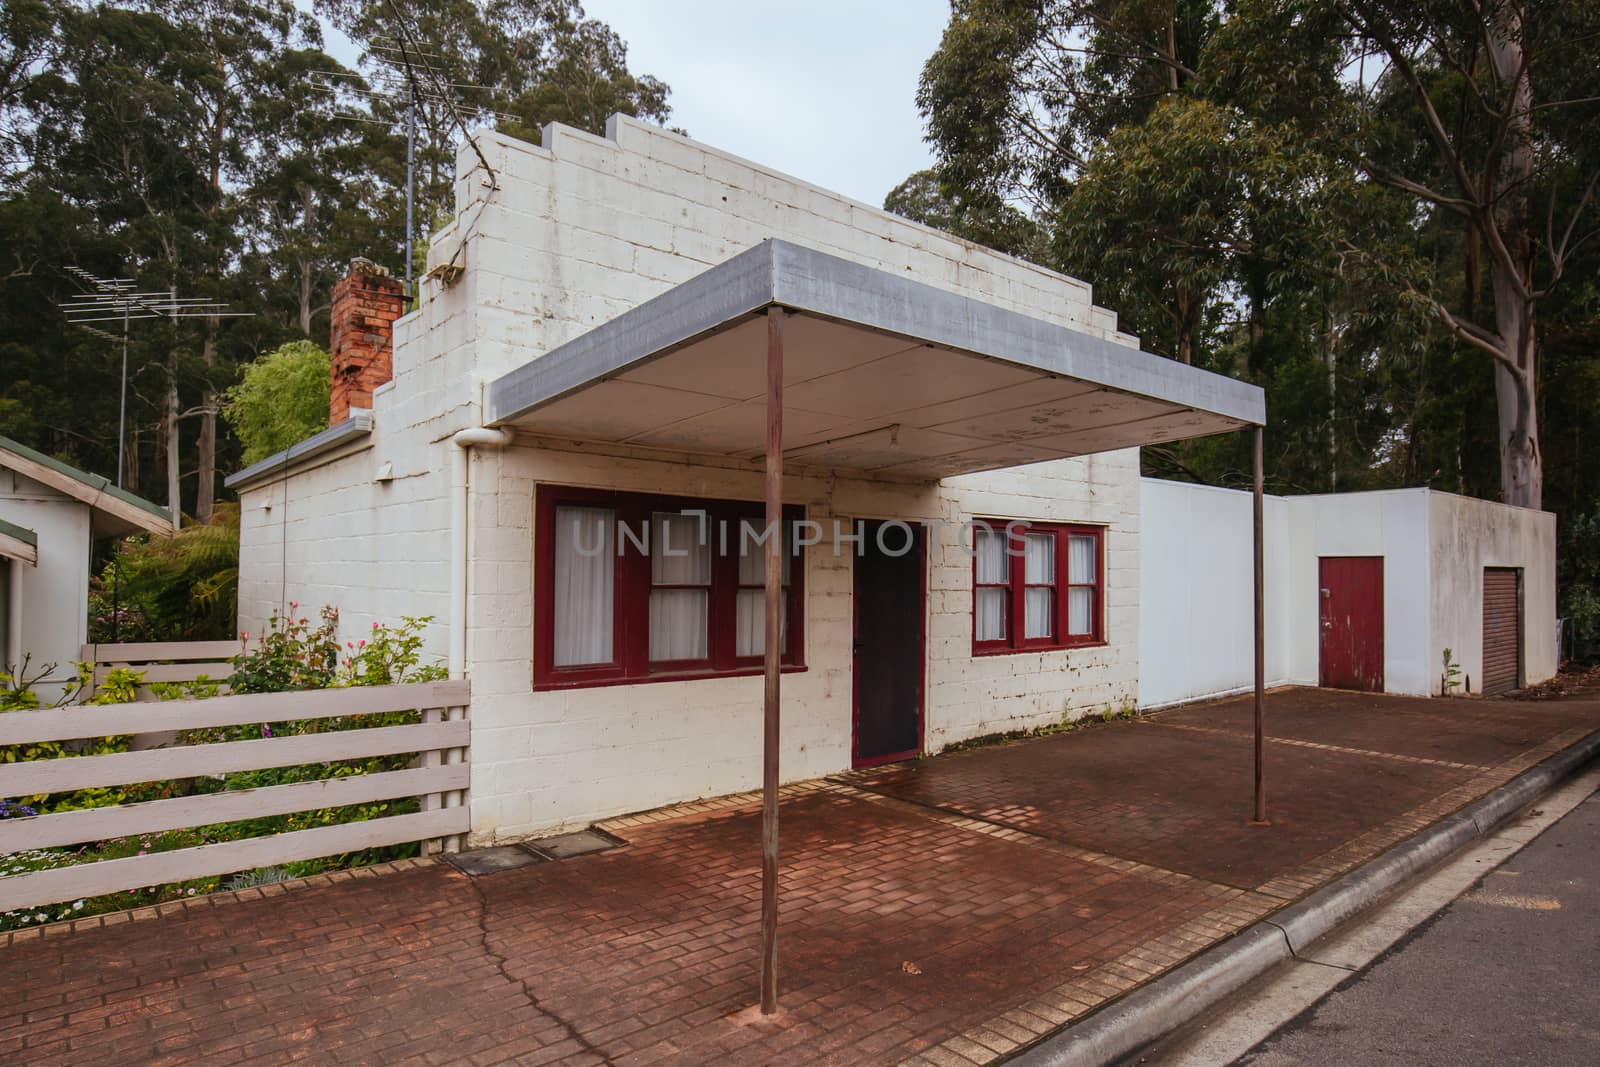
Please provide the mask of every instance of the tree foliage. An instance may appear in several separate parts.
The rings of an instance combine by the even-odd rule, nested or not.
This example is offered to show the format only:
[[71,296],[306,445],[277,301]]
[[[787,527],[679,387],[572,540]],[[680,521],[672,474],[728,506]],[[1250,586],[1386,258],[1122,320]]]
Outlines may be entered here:
[[[1538,506],[1542,468],[1556,453],[1575,453],[1550,479],[1555,505],[1588,507],[1600,488],[1575,455],[1596,427],[1569,387],[1591,383],[1593,359],[1578,346],[1595,335],[1594,246],[1600,100],[1585,86],[1600,60],[1600,9],[1563,0],[1498,0],[1480,5],[1390,0],[957,0],[941,44],[924,69],[919,98],[938,163],[925,185],[964,190],[981,212],[947,196],[950,230],[962,234],[1001,202],[1022,209],[1043,234],[1040,262],[1087,279],[1151,350],[1259,382],[1269,396],[1269,477],[1284,488],[1323,489],[1422,483]],[[1227,482],[1248,470],[1241,444],[1221,439],[1147,451],[1152,470]]]
[[128,356],[127,487],[162,502],[176,480],[183,509],[204,519],[214,508],[223,472],[242,463],[245,445],[220,418],[226,396],[250,364],[290,341],[326,338],[330,289],[348,261],[359,254],[400,270],[405,236],[405,84],[419,89],[418,239],[451,205],[454,156],[465,126],[488,123],[527,137],[552,120],[598,132],[614,109],[664,121],[668,114],[666,85],[628,68],[624,43],[570,0],[320,0],[316,11],[349,33],[363,54],[353,70],[326,53],[320,19],[291,0],[6,0],[0,26],[0,432],[89,470],[115,474],[121,344],[67,324],[55,305],[81,292],[67,267],[134,280],[140,290],[221,300],[251,317],[133,322]]
[[313,341],[290,341],[243,368],[240,382],[229,389],[223,415],[241,444],[241,464],[248,465],[288,448],[326,426],[328,415],[331,380],[329,354]]

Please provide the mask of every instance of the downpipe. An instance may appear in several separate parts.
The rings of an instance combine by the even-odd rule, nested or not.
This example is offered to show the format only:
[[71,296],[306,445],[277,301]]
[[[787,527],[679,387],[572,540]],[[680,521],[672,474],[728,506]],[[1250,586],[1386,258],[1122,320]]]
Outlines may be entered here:
[[466,658],[468,577],[468,531],[470,496],[470,450],[475,447],[501,448],[510,444],[514,436],[510,430],[486,427],[473,427],[459,431],[451,437],[451,477],[452,489],[450,535],[450,621],[448,667],[450,679],[465,678]]

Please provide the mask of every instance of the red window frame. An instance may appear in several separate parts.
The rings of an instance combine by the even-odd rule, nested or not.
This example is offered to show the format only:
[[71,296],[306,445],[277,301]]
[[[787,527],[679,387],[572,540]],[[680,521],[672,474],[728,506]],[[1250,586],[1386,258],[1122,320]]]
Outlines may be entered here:
[[[977,519],[973,530],[972,575],[973,598],[972,615],[973,655],[990,655],[1062,649],[1105,644],[1105,528],[1101,526],[1011,520]],[[1025,536],[1029,534],[1051,534],[1055,540],[1055,577],[1051,636],[1035,638],[1025,638],[1026,583]],[[976,537],[984,525],[1007,539],[1007,581],[1003,583],[978,583]],[[1006,592],[1006,637],[996,640],[978,640],[977,593],[978,588],[1004,588]],[[1072,536],[1089,536],[1095,539],[1096,581],[1092,583],[1070,583],[1069,547]],[[1070,589],[1092,588],[1092,623],[1088,634],[1068,635]]]
[[[737,657],[737,608],[740,520],[753,520],[758,530],[765,521],[761,503],[541,485],[535,498],[533,689],[547,690],[760,674],[763,656]],[[558,506],[611,507],[618,523],[633,533],[617,532],[613,595],[613,658],[611,663],[557,667],[554,663],[554,631],[555,519]],[[649,659],[649,611],[652,573],[650,556],[637,546],[654,512],[705,511],[713,550],[710,584],[709,588],[708,657],[704,660],[652,664]],[[786,606],[787,645],[781,661],[786,672],[804,670],[804,554],[792,558]],[[804,518],[804,508],[792,505],[783,512],[789,529]]]

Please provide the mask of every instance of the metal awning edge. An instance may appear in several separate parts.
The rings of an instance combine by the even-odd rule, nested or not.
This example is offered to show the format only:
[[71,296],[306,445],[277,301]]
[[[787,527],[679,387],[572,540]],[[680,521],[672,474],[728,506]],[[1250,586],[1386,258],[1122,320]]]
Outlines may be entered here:
[[1260,387],[906,278],[775,238],[762,243],[495,379],[488,388],[489,424],[504,424],[545,404],[773,304],[877,330],[1215,414],[1247,426],[1265,424],[1265,394]]
[[290,447],[249,466],[227,477],[224,482],[226,489],[237,490],[268,476],[278,474],[294,463],[331,450],[339,446],[369,435],[373,426],[371,412],[353,408],[348,418]]
[[772,304],[774,290],[772,242],[763,242],[643,303],[495,379],[488,388],[489,425],[509,421],[563,395],[610,376],[634,364]]

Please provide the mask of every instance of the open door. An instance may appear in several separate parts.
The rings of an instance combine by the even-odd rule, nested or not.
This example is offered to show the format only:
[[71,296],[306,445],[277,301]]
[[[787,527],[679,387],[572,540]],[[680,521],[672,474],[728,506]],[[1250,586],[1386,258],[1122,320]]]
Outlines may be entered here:
[[921,752],[923,724],[924,652],[925,531],[918,525],[901,523],[865,523],[855,560],[853,670],[853,766],[867,766],[915,756]]
[[1320,686],[1378,692],[1384,691],[1383,557],[1324,557],[1319,560]]

